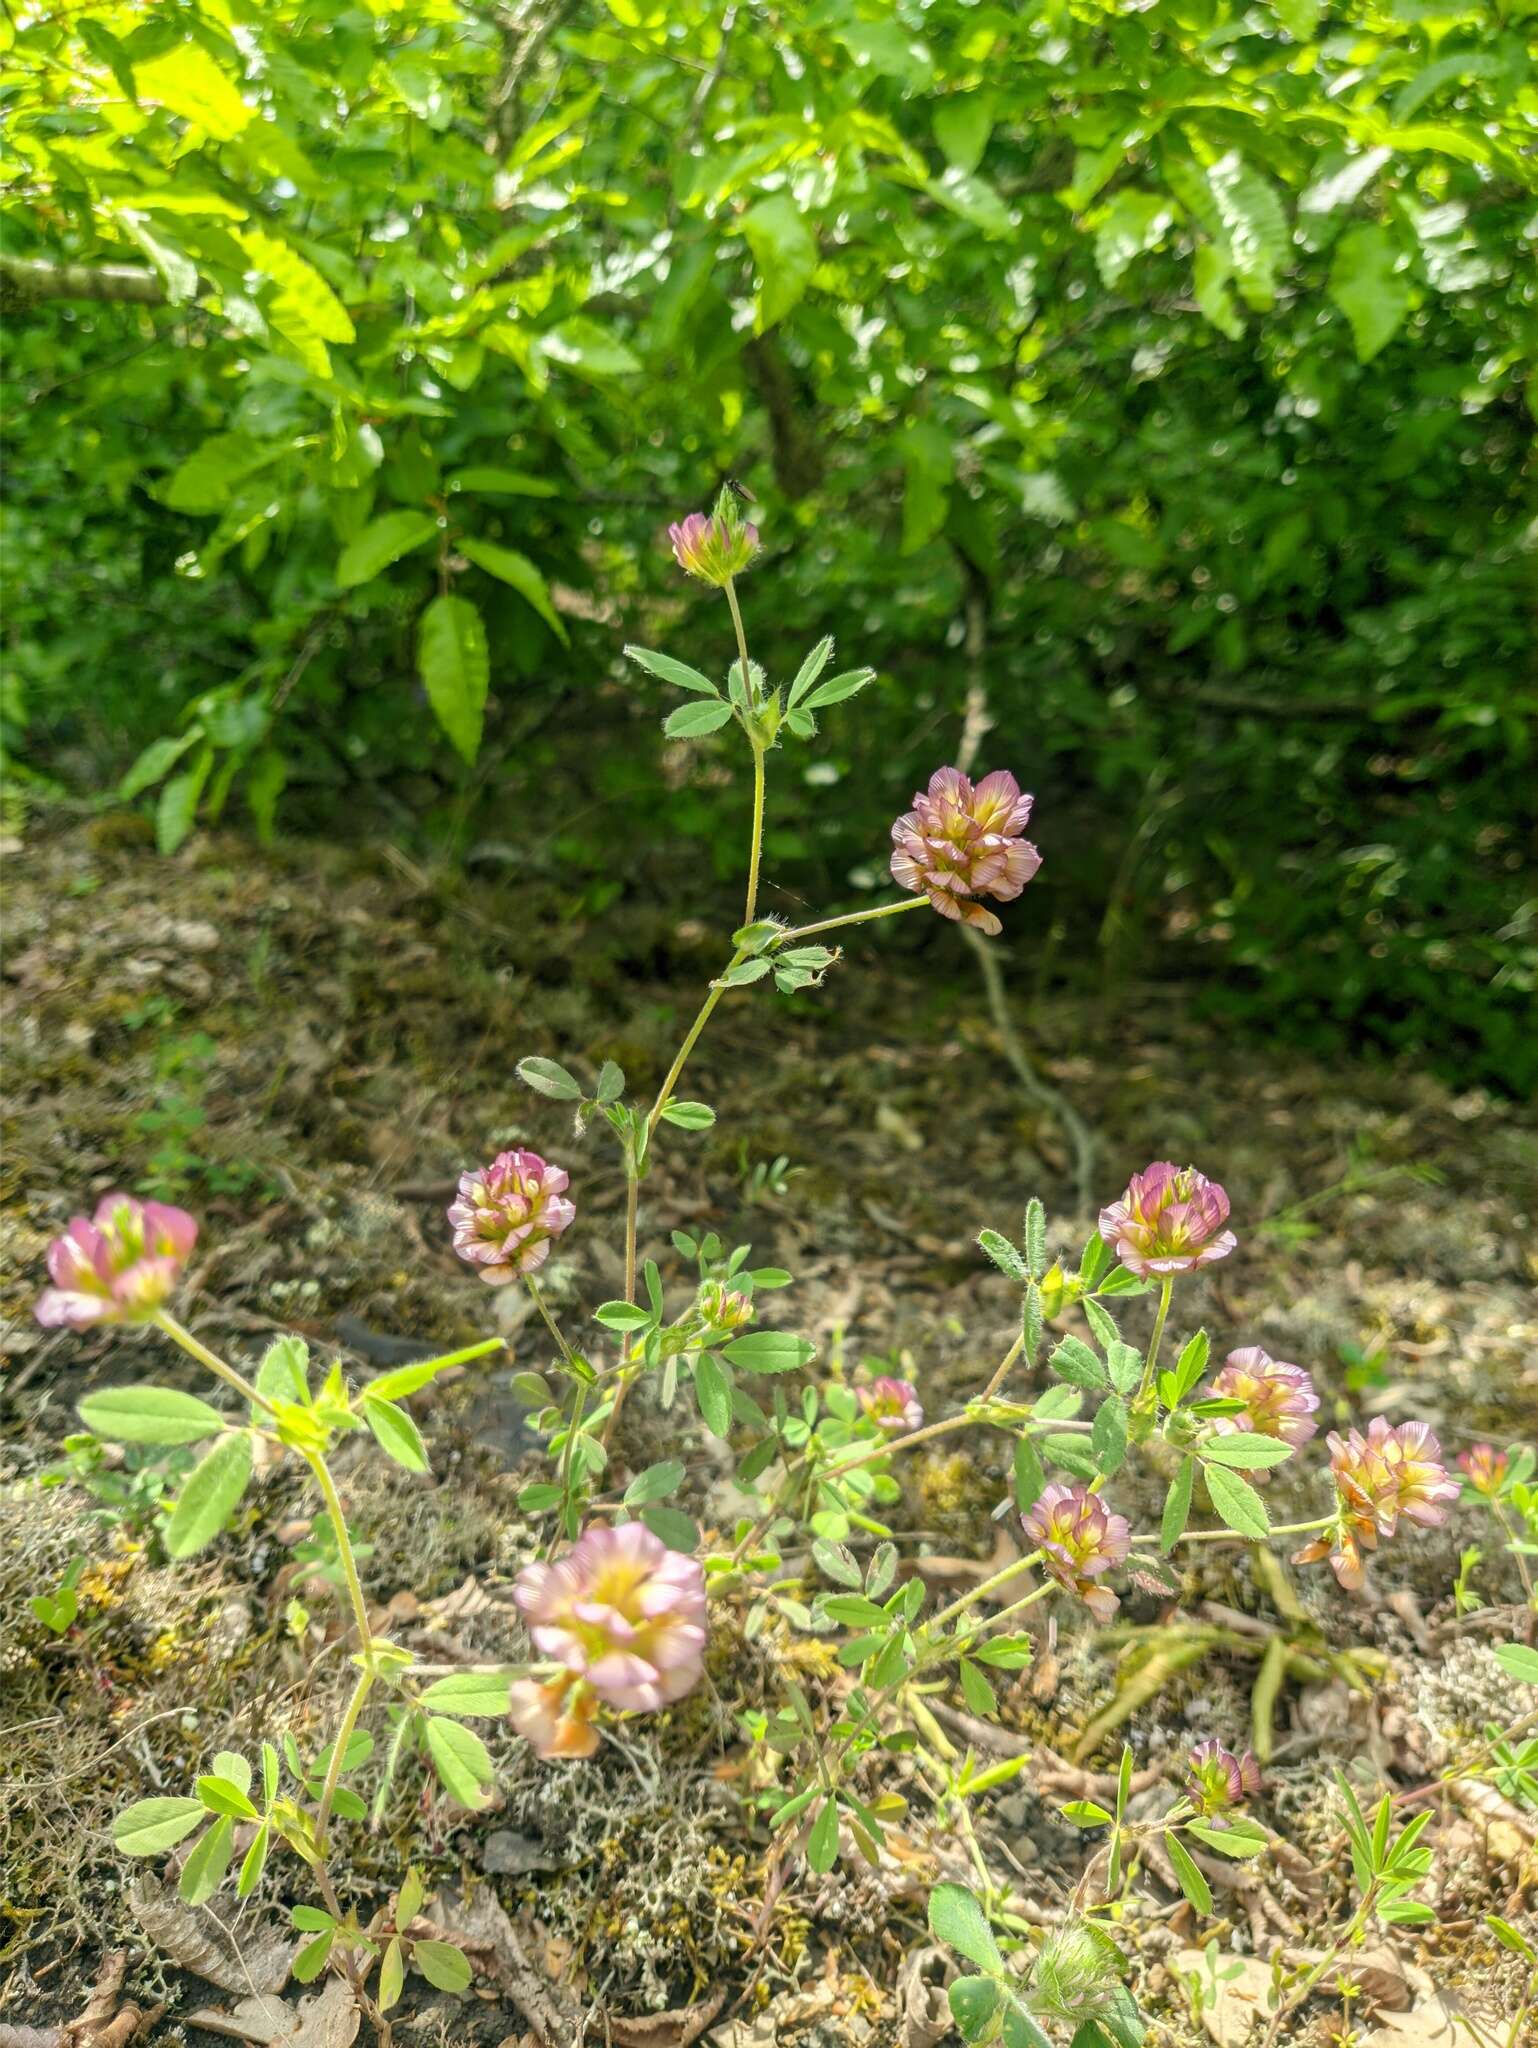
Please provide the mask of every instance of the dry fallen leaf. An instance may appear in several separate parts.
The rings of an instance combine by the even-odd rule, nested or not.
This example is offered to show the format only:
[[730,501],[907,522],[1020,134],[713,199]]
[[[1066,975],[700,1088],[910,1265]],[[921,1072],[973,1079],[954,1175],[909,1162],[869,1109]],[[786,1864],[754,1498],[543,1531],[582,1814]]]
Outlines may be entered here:
[[239,1995],[280,1992],[287,1981],[294,1947],[274,1926],[253,1916],[232,1927],[225,1924],[213,1906],[197,1910],[185,1904],[173,1890],[146,1874],[130,1889],[129,1905],[150,1939],[169,1959],[221,1989]]
[[362,2021],[350,1986],[342,1977],[332,1977],[320,1994],[304,1999],[297,2012],[288,2000],[269,1994],[244,1999],[228,2014],[209,2008],[190,2014],[188,2023],[223,2038],[251,2044],[251,2048],[351,2048]]
[[1199,1949],[1180,1950],[1175,1962],[1183,1974],[1196,1974],[1211,2001],[1203,2006],[1202,2022],[1217,2048],[1245,2048],[1262,2019],[1269,2019],[1275,2008],[1272,1965],[1255,1957],[1220,1956],[1218,1962],[1220,1981],[1213,1997],[1205,1954]]
[[605,2017],[603,2024],[616,2048],[690,2048],[716,2017],[725,2001],[727,1986],[723,1984],[706,1999],[692,2005],[637,2018]]

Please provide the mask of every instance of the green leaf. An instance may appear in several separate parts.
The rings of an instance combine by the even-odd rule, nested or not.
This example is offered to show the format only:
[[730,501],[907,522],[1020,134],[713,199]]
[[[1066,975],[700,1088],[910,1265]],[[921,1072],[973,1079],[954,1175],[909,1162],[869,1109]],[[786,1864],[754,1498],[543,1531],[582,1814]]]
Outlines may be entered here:
[[933,198],[959,217],[989,236],[1000,237],[1010,235],[1014,225],[1010,209],[996,189],[984,178],[951,164],[927,189]]
[[369,1389],[365,1391],[361,1404],[363,1418],[377,1442],[392,1460],[407,1470],[425,1474],[429,1468],[425,1447],[418,1428],[408,1413]]
[[472,1977],[471,1966],[463,1951],[452,1944],[431,1940],[415,1941],[412,1946],[412,1964],[436,1989],[457,1994],[468,1990]]
[[787,693],[786,702],[787,709],[794,708],[810,688],[815,684],[833,653],[835,640],[830,635],[816,644],[804,659]]
[[374,2001],[382,2013],[388,2013],[399,2001],[403,1987],[404,1975],[404,1964],[402,1944],[399,1937],[392,1937],[386,1947],[381,1961]]
[[682,705],[669,714],[663,725],[664,736],[673,739],[689,739],[701,737],[718,730],[730,720],[733,714],[731,705],[722,701]]
[[1538,1685],[1538,1650],[1521,1644],[1514,1643],[1496,1646],[1494,1650],[1495,1659],[1509,1675],[1522,1683]]
[[128,1855],[143,1856],[158,1854],[172,1847],[207,1818],[207,1810],[201,1800],[193,1798],[157,1797],[135,1803],[116,1816],[112,1829],[114,1845]]
[[1260,1434],[1240,1431],[1225,1435],[1217,1435],[1202,1442],[1201,1455],[1205,1461],[1239,1469],[1267,1469],[1283,1462],[1292,1455],[1294,1447],[1278,1439]]
[[801,301],[817,264],[817,245],[791,196],[779,192],[761,201],[741,218],[740,227],[747,240],[760,276],[754,331],[761,334],[776,325]]
[[613,331],[611,326],[588,316],[575,315],[540,337],[539,348],[545,358],[573,371],[576,375],[600,382],[612,378],[637,374],[644,368],[639,358]]
[[937,1885],[931,1892],[928,1907],[928,1924],[932,1934],[983,1971],[1002,1972],[1003,1960],[982,1905],[971,1891],[958,1884],[946,1882]]
[[1254,1488],[1237,1474],[1220,1466],[1204,1465],[1203,1476],[1211,1505],[1227,1526],[1254,1540],[1265,1540],[1270,1530],[1269,1517],[1263,1501]]
[[1196,1460],[1188,1454],[1184,1459],[1167,1492],[1161,1520],[1160,1545],[1166,1555],[1174,1548],[1188,1523],[1193,1494]]
[[1094,1418],[1090,1438],[1090,1450],[1101,1476],[1113,1476],[1124,1461],[1127,1449],[1129,1419],[1126,1404],[1114,1394],[1102,1403]]
[[763,978],[770,970],[771,962],[764,958],[743,960],[731,966],[718,978],[717,985],[724,988],[743,986]]
[[216,1820],[193,1848],[182,1870],[179,1888],[181,1897],[191,1906],[201,1905],[215,1894],[223,1880],[233,1855],[235,1819],[227,1816]]
[[651,1326],[655,1319],[650,1309],[636,1304],[617,1300],[603,1304],[594,1313],[594,1319],[606,1328],[619,1332],[623,1332]]
[[685,1555],[691,1555],[698,1549],[700,1538],[698,1528],[691,1518],[678,1509],[662,1505],[651,1505],[642,1509],[639,1519],[666,1547]]
[[696,1131],[709,1128],[716,1123],[716,1113],[708,1105],[695,1101],[669,1101],[662,1113],[662,1119],[681,1128]]
[[1126,187],[1114,196],[1096,233],[1095,260],[1105,286],[1114,287],[1137,256],[1155,247],[1174,220],[1173,210],[1164,196]]
[[520,552],[492,542],[461,537],[457,544],[460,553],[477,566],[518,592],[552,630],[562,645],[569,645],[568,631],[553,603],[546,578],[532,561]]
[[290,245],[260,230],[239,230],[236,235],[253,270],[271,280],[275,288],[266,312],[273,328],[288,340],[311,373],[326,380],[331,374],[326,342],[350,343],[355,337],[352,321],[319,272]]
[[964,1657],[959,1660],[959,1675],[962,1693],[967,1706],[972,1713],[987,1718],[993,1717],[997,1711],[997,1701],[992,1687],[984,1674],[975,1663]]
[[507,1713],[509,1690],[514,1673],[507,1671],[455,1673],[430,1683],[420,1695],[420,1705],[432,1713],[458,1717],[499,1719]]
[[995,2021],[1004,1993],[1000,1985],[985,1976],[957,1977],[950,1984],[947,1995],[952,2014],[964,2040],[968,2042],[982,2039]]
[[634,1478],[624,1492],[623,1501],[627,1507],[636,1507],[667,1498],[673,1494],[686,1478],[686,1468],[681,1460],[671,1459],[649,1466]]
[[158,55],[134,59],[132,68],[136,97],[141,106],[161,108],[184,119],[195,130],[217,141],[227,141],[239,135],[253,118],[254,108],[246,103],[239,86],[199,41],[180,39]]
[[196,1782],[200,1802],[209,1812],[241,1818],[256,1818],[257,1809],[240,1786],[222,1775],[208,1774],[199,1777]]
[[224,1437],[205,1454],[184,1483],[165,1533],[165,1546],[169,1556],[179,1559],[192,1555],[212,1542],[223,1530],[250,1480],[253,1462],[253,1444],[249,1432],[239,1431]]
[[1062,1378],[1072,1384],[1088,1391],[1106,1391],[1109,1387],[1109,1377],[1106,1367],[1089,1346],[1077,1337],[1069,1336],[1062,1339],[1053,1353],[1050,1362],[1052,1369]]
[[1017,1441],[1013,1458],[1013,1485],[1015,1505],[1022,1512],[1028,1511],[1036,1502],[1045,1488],[1046,1478],[1040,1457],[1030,1437],[1023,1434]]
[[304,1945],[295,1956],[291,1966],[291,1974],[300,1983],[311,1983],[325,1967],[336,1937],[334,1925]]
[[522,471],[486,465],[473,465],[448,476],[445,486],[450,493],[466,492],[479,495],[505,495],[547,497],[558,495],[561,488],[559,483],[549,478]]
[[1359,362],[1371,361],[1397,333],[1410,306],[1411,290],[1408,278],[1401,270],[1399,253],[1389,232],[1381,226],[1354,227],[1341,237],[1333,256],[1328,289],[1331,300],[1344,313],[1350,325]]
[[1083,1828],[1097,1827],[1110,1824],[1113,1820],[1113,1814],[1098,1803],[1087,1800],[1077,1800],[1065,1804],[1059,1811],[1076,1826]]
[[156,810],[156,838],[158,851],[167,858],[177,851],[192,830],[203,790],[213,766],[214,754],[212,747],[205,745],[188,768],[164,785]]
[[557,1100],[576,1101],[582,1099],[583,1089],[569,1071],[556,1062],[542,1057],[527,1057],[517,1062],[515,1071],[521,1080],[538,1094]]
[[[300,1337],[286,1336],[274,1340],[264,1353],[253,1382],[257,1390],[272,1400],[282,1400],[307,1406],[309,1399],[307,1371],[309,1359],[308,1346]],[[260,1419],[262,1411],[253,1405],[253,1419]]]
[[720,694],[715,684],[699,671],[670,656],[634,645],[627,645],[623,650],[625,657],[675,686],[701,695],[716,697]]
[[933,136],[950,166],[964,173],[975,172],[983,156],[993,127],[994,97],[986,91],[974,91],[942,100],[936,105],[932,117]]
[[707,1429],[719,1440],[725,1441],[729,1437],[732,1421],[732,1406],[731,1391],[721,1367],[711,1355],[707,1353],[697,1359],[694,1370],[694,1382],[701,1415]]
[[1213,1912],[1212,1894],[1207,1880],[1175,1833],[1168,1832],[1163,1835],[1163,1845],[1169,1861],[1175,1871],[1185,1897],[1198,1912],[1209,1917]]
[[817,687],[806,699],[802,709],[812,711],[843,701],[862,690],[875,679],[876,671],[870,668],[861,668],[838,675]]
[[494,1776],[490,1755],[480,1738],[456,1720],[433,1714],[425,1723],[425,1738],[428,1752],[440,1784],[459,1805],[476,1811],[489,1803]]
[[264,1820],[253,1837],[243,1858],[237,1880],[237,1895],[242,1898],[250,1896],[261,1877],[269,1854],[272,1836],[271,1823]]
[[839,1842],[839,1814],[836,1801],[830,1797],[824,1800],[811,1826],[806,1845],[807,1860],[814,1873],[823,1874],[830,1870],[837,1859]]
[[1278,195],[1264,175],[1246,163],[1237,151],[1231,149],[1208,168],[1205,179],[1226,237],[1227,251],[1243,298],[1257,310],[1267,310],[1274,302],[1277,279],[1288,258],[1289,236],[1286,218]]
[[[1312,41],[1323,11],[1324,0],[1271,0],[1272,9],[1281,25],[1296,43],[1305,44]],[[1210,1911],[1210,1906],[1202,1910]]]
[[345,547],[337,563],[335,579],[341,589],[353,588],[371,580],[392,563],[436,537],[440,531],[438,519],[428,513],[404,509],[386,513],[368,523]]
[[479,612],[468,599],[442,594],[431,601],[420,617],[417,642],[418,666],[432,709],[451,742],[468,763],[474,761],[479,748],[489,681],[489,660],[485,631]]
[[816,1354],[816,1347],[805,1339],[783,1332],[766,1330],[750,1332],[733,1340],[723,1347],[724,1355],[732,1364],[752,1373],[769,1374],[791,1371],[806,1365]]
[[76,1408],[89,1430],[114,1442],[179,1446],[198,1441],[228,1428],[228,1419],[197,1396],[158,1386],[128,1386],[106,1389],[84,1396]]
[[155,740],[141,752],[120,783],[117,792],[120,801],[129,802],[162,779],[188,749],[204,737],[200,727],[195,727],[188,732]]

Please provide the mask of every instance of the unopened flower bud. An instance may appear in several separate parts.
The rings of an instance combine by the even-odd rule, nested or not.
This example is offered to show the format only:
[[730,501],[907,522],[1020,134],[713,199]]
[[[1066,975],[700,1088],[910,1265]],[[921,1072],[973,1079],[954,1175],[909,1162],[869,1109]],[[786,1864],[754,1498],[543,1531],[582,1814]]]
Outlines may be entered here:
[[1067,1292],[1068,1284],[1061,1262],[1056,1260],[1039,1282],[1039,1290],[1043,1316],[1050,1321],[1061,1311]]
[[751,1297],[728,1286],[720,1280],[710,1280],[701,1284],[696,1298],[696,1311],[700,1321],[699,1340],[708,1345],[723,1341],[752,1321],[755,1313]]
[[1221,1827],[1224,1815],[1260,1792],[1261,1778],[1258,1763],[1248,1750],[1238,1758],[1212,1738],[1197,1745],[1190,1753],[1187,1764],[1189,1795],[1198,1813]]
[[81,1329],[101,1324],[139,1323],[151,1320],[175,1289],[198,1236],[195,1220],[179,1208],[114,1192],[99,1202],[92,1220],[78,1215],[50,1246],[46,1260],[54,1286],[41,1295],[34,1311],[43,1326]]

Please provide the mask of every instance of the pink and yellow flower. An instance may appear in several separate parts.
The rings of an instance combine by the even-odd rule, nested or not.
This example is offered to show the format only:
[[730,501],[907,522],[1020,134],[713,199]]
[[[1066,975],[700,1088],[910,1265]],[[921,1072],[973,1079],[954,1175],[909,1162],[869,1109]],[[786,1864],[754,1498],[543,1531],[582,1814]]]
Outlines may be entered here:
[[599,1747],[599,1733],[593,1723],[600,1702],[597,1694],[574,1673],[568,1672],[546,1683],[530,1678],[515,1682],[510,1689],[509,1712],[514,1728],[544,1760],[589,1758]]
[[1393,1428],[1382,1416],[1371,1419],[1365,1436],[1354,1428],[1345,1436],[1332,1432],[1327,1438],[1337,1499],[1335,1524],[1294,1555],[1294,1563],[1309,1563],[1328,1557],[1342,1587],[1357,1590],[1364,1581],[1363,1552],[1377,1549],[1380,1539],[1394,1536],[1401,1517],[1423,1526],[1438,1526],[1448,1519],[1448,1503],[1458,1498],[1459,1486],[1446,1472],[1438,1439],[1427,1423],[1412,1420]]
[[909,1433],[922,1427],[924,1411],[914,1386],[905,1380],[889,1376],[880,1376],[868,1385],[856,1389],[864,1416],[884,1432],[895,1435]]
[[1238,1758],[1212,1738],[1194,1746],[1187,1759],[1188,1793],[1198,1813],[1220,1826],[1224,1825],[1223,1816],[1257,1794],[1262,1786],[1258,1762],[1248,1750]]
[[1113,1246],[1122,1265],[1144,1278],[1165,1276],[1193,1270],[1223,1257],[1236,1248],[1237,1239],[1225,1226],[1231,1209],[1225,1190],[1195,1170],[1161,1160],[1133,1176],[1121,1200],[1100,1211],[1100,1237]]
[[1490,1443],[1481,1443],[1458,1455],[1457,1463],[1471,1489],[1481,1496],[1492,1499],[1499,1496],[1511,1469],[1511,1461],[1506,1452],[1497,1450]]
[[479,1277],[489,1285],[503,1285],[538,1269],[548,1256],[551,1244],[575,1219],[575,1205],[563,1195],[570,1181],[566,1172],[531,1151],[514,1149],[499,1154],[488,1167],[460,1176],[457,1200],[447,1209],[456,1253],[478,1269]]
[[101,1200],[92,1219],[77,1215],[48,1249],[47,1266],[54,1285],[41,1294],[34,1313],[44,1327],[85,1327],[150,1321],[176,1288],[198,1236],[195,1220],[179,1208],[114,1192]]
[[719,494],[712,514],[694,513],[669,527],[669,537],[676,561],[693,577],[719,588],[750,567],[760,548],[758,528],[743,518],[734,490],[726,485]]
[[1208,1396],[1242,1400],[1244,1407],[1236,1413],[1214,1419],[1212,1429],[1220,1435],[1247,1432],[1274,1438],[1297,1450],[1317,1434],[1318,1424],[1312,1418],[1320,1403],[1309,1374],[1298,1366],[1273,1359],[1259,1346],[1233,1351],[1205,1390]]
[[999,919],[975,899],[985,896],[1001,902],[1016,899],[1041,865],[1039,850],[1022,836],[1034,802],[1008,771],[994,771],[975,785],[957,767],[942,767],[932,775],[926,792],[916,792],[913,809],[899,817],[892,826],[891,874],[900,887],[925,896],[936,911],[991,936],[1003,929]]
[[1022,1521],[1028,1539],[1043,1550],[1043,1568],[1065,1588],[1083,1599],[1095,1621],[1110,1621],[1120,1603],[1113,1591],[1096,1583],[1097,1579],[1125,1561],[1131,1544],[1128,1520],[1109,1511],[1103,1501],[1081,1484],[1049,1484]]
[[701,1675],[707,1632],[706,1600],[702,1567],[692,1558],[668,1549],[642,1524],[589,1528],[562,1560],[530,1564],[517,1579],[514,1595],[537,1649],[583,1681],[610,1706],[630,1711],[653,1711],[687,1695]]

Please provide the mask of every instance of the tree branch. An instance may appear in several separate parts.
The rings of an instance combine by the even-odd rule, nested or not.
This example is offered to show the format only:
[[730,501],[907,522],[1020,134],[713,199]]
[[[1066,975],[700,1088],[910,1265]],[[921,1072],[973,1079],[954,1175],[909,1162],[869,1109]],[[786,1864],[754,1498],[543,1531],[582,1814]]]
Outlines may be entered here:
[[23,301],[80,300],[160,305],[167,302],[166,288],[158,274],[147,268],[132,265],[65,262],[0,254],[0,281],[13,288]]

